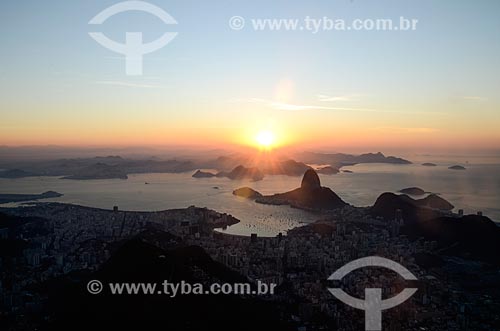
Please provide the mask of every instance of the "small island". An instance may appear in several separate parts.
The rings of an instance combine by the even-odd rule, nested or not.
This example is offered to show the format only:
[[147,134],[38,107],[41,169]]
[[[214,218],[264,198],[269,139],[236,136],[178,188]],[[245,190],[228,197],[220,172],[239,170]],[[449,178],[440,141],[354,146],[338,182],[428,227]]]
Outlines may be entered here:
[[263,180],[264,176],[263,172],[259,169],[255,167],[249,167],[249,168],[239,165],[229,172],[222,171],[215,174],[198,170],[191,177],[198,178],[209,178],[216,177],[220,178],[223,177],[228,178],[232,180],[238,180],[249,179],[253,181],[258,181]]
[[422,163],[422,166],[431,167],[433,167],[438,166],[434,163],[433,163],[425,162],[427,163]]
[[30,201],[42,199],[61,197],[63,194],[53,191],[46,191],[46,192],[39,194],[0,194],[0,204],[17,202]]
[[456,165],[448,167],[448,169],[455,170],[466,170],[466,168],[462,166],[458,165]]
[[10,169],[6,170],[0,171],[0,178],[15,179],[29,177],[38,176],[38,174],[26,171],[19,169]]
[[262,197],[262,194],[256,191],[251,188],[247,187],[243,187],[233,191],[233,195],[249,199],[253,199],[254,200],[258,198]]
[[230,172],[220,172],[215,176],[220,177],[226,177],[232,180],[238,180],[249,179],[253,181],[259,181],[264,178],[264,174],[259,168],[255,167],[245,167],[241,165],[236,167]]
[[203,170],[198,170],[191,176],[194,178],[208,178],[215,177],[215,174],[209,172],[201,171]]
[[405,188],[400,190],[399,192],[402,193],[412,195],[424,195],[426,192],[422,189],[418,187],[408,187],[410,188]]
[[316,171],[318,174],[331,175],[339,173],[339,170],[336,168],[330,166],[326,166],[318,169]]

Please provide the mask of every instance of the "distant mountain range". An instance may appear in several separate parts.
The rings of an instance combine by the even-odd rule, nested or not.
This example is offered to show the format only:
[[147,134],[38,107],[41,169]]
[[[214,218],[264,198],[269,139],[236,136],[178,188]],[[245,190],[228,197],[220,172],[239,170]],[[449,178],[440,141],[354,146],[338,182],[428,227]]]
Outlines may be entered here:
[[0,178],[18,178],[34,176],[60,176],[66,179],[84,180],[89,179],[127,179],[128,174],[141,173],[178,173],[192,171],[199,169],[215,169],[219,171],[214,174],[203,172],[197,172],[195,177],[227,177],[231,179],[239,179],[250,178],[254,180],[260,180],[266,175],[277,175],[302,176],[305,171],[313,168],[308,164],[323,164],[321,168],[317,169],[320,173],[329,175],[338,173],[341,166],[362,163],[385,163],[408,164],[412,162],[392,156],[386,157],[381,153],[356,155],[340,154],[300,153],[296,156],[300,161],[284,157],[257,160],[253,157],[242,155],[223,156],[213,159],[179,159],[161,160],[156,158],[144,159],[129,159],[118,156],[49,160],[51,161],[27,161],[16,163],[10,163],[8,168],[0,172]]
[[19,164],[17,168],[9,169],[0,172],[0,178],[16,178],[34,176],[62,176],[66,179],[76,179],[80,180],[91,179],[127,179],[127,174],[142,173],[179,173],[196,169],[198,165],[191,161],[187,160],[166,160],[146,159],[142,160],[128,159],[121,158],[120,156],[110,156],[106,157],[85,158],[69,159],[62,159],[49,161],[27,162]]
[[341,153],[328,154],[311,152],[298,153],[296,157],[308,164],[328,164],[333,167],[339,168],[343,166],[364,163],[378,163],[401,164],[411,164],[413,163],[402,158],[391,156],[385,156],[382,152],[374,153],[369,153],[358,155],[353,155]]
[[75,174],[68,176],[63,177],[63,179],[83,180],[90,179],[114,179],[112,178],[121,179],[128,179],[127,173],[118,165],[108,165],[104,163],[96,163],[82,168],[77,170]]

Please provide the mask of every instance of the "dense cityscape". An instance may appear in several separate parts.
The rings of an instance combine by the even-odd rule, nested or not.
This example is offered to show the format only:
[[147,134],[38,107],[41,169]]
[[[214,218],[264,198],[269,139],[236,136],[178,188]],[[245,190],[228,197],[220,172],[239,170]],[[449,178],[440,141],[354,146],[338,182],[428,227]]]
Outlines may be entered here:
[[[6,249],[2,255],[0,298],[3,319],[10,321],[10,325],[19,327],[25,317],[42,313],[47,297],[32,290],[33,286],[78,270],[95,271],[112,256],[116,243],[128,240],[151,228],[177,236],[184,244],[202,247],[213,259],[244,276],[251,282],[261,281],[278,285],[281,290],[277,294],[266,298],[280,307],[295,307],[282,317],[299,330],[321,330],[333,325],[340,330],[361,330],[364,321],[362,312],[346,306],[334,298],[328,291],[328,276],[344,264],[361,257],[376,255],[394,260],[408,268],[418,279],[418,291],[410,300],[398,307],[384,313],[384,330],[492,330],[498,328],[500,303],[498,293],[499,269],[477,261],[438,254],[436,242],[420,239],[412,240],[398,232],[403,222],[398,214],[390,224],[371,216],[366,209],[349,206],[319,214],[317,222],[291,230],[287,235],[279,235],[273,238],[259,237],[255,234],[250,237],[229,235],[217,232],[216,228],[226,227],[239,221],[228,215],[197,207],[157,212],[134,212],[98,209],[58,203],[37,203],[33,205],[14,208],[2,208],[2,212],[25,221],[15,224],[4,222],[0,231],[0,236]],[[377,268],[355,273],[341,282],[341,287],[353,295],[361,297],[365,288],[381,286],[386,297],[395,295],[408,285],[394,274]],[[154,243],[160,247],[165,243],[155,238]],[[473,277],[480,272],[481,278]]]

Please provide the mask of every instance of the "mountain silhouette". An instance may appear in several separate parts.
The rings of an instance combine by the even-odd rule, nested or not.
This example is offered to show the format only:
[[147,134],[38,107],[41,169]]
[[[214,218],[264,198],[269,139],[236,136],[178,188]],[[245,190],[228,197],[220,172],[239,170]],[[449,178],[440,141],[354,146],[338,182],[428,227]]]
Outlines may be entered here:
[[259,197],[255,201],[258,203],[280,205],[291,205],[292,207],[317,210],[330,210],[342,207],[347,205],[338,195],[329,188],[321,186],[319,177],[315,170],[309,168],[304,175],[301,183],[301,187],[288,192]]
[[50,300],[51,308],[55,313],[46,330],[83,330],[107,328],[113,330],[150,330],[160,328],[166,330],[254,330],[269,327],[276,329],[289,329],[279,321],[280,313],[273,305],[255,297],[246,297],[235,295],[202,295],[186,294],[173,297],[163,294],[112,295],[106,285],[102,293],[93,296],[85,290],[88,280],[98,279],[104,284],[111,282],[125,282],[134,283],[145,282],[158,284],[159,288],[163,281],[167,280],[171,283],[184,281],[191,284],[201,283],[209,285],[213,283],[248,283],[245,277],[215,261],[199,246],[180,246],[165,250],[144,241],[138,237],[123,244],[102,267],[99,271],[91,274],[71,274],[52,284]]
[[476,215],[469,215],[461,217],[448,215],[453,206],[443,198],[432,194],[423,199],[415,200],[406,195],[398,195],[391,193],[382,193],[370,211],[373,216],[381,217],[386,220],[395,219],[396,211],[400,209],[404,224],[400,232],[416,239],[423,237],[427,240],[437,242],[439,248],[448,254],[460,256],[466,258],[474,258],[500,265],[500,228],[487,217]]
[[447,211],[451,210],[455,207],[444,199],[434,194],[432,194],[425,198],[416,200],[404,194],[399,195],[387,192],[380,195],[370,210],[372,215],[382,217],[385,219],[393,219],[398,209],[402,212],[403,219],[408,222],[412,222],[434,218],[441,216],[441,211]]

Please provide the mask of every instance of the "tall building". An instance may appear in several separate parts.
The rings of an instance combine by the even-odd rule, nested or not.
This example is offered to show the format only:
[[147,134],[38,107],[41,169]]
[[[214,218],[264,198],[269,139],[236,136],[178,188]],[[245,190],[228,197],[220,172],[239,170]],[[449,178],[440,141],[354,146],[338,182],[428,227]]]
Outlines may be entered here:
[[395,213],[395,217],[394,218],[391,222],[390,226],[390,230],[391,236],[398,236],[400,232],[400,227],[404,225],[404,222],[401,209],[397,209]]

